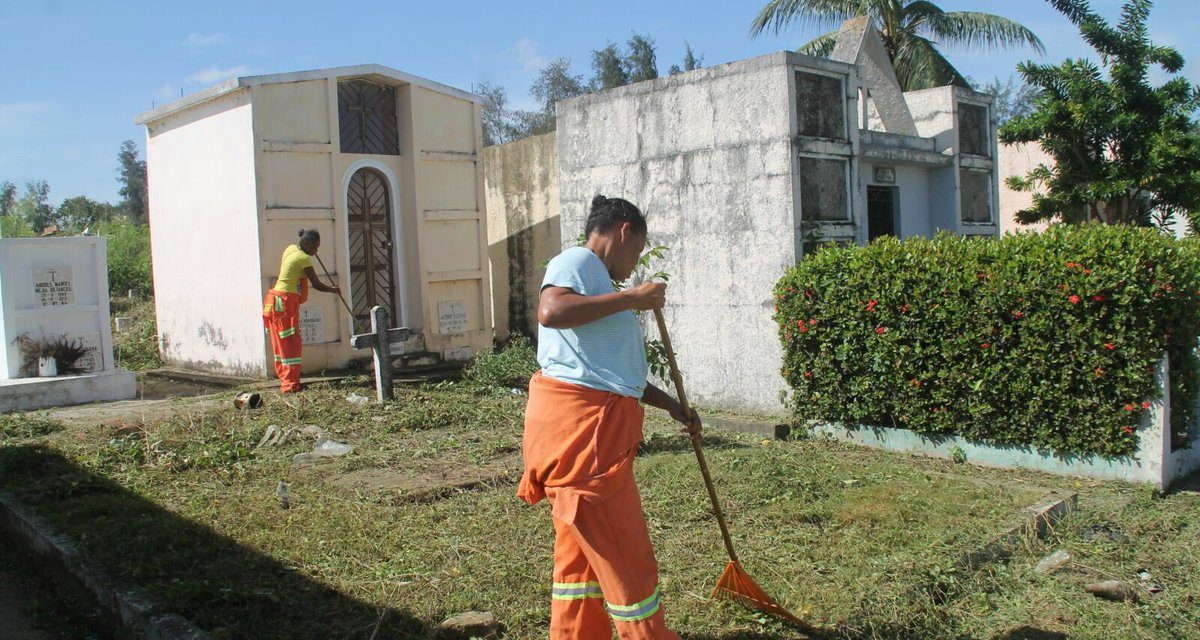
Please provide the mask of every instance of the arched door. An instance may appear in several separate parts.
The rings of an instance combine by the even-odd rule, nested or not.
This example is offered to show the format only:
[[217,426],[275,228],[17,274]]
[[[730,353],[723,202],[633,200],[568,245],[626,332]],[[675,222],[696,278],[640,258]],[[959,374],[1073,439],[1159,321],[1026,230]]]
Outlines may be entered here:
[[392,326],[400,325],[395,304],[395,290],[392,212],[389,189],[386,178],[376,170],[365,168],[354,173],[348,185],[347,209],[349,244],[350,284],[353,311],[359,327],[370,327],[370,309],[377,305],[387,310]]

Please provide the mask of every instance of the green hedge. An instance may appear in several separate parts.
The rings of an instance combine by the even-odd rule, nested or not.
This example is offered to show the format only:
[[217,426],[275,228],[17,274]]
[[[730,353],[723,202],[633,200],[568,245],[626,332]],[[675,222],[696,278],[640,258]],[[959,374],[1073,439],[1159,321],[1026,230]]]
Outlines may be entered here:
[[885,239],[867,247],[825,248],[806,258],[782,278],[776,288],[776,315],[784,350],[783,375],[793,391],[789,402],[797,418],[912,429],[916,433],[958,435],[977,442],[1034,446],[1062,453],[1125,456],[1137,450],[1137,427],[1157,392],[1153,373],[1163,352],[1170,353],[1173,431],[1180,437],[1192,419],[1197,385],[1196,345],[1200,327],[1200,246],[1197,240],[1177,240],[1151,229],[1089,226],[1053,228],[1046,233],[1009,236],[993,240],[967,240],[951,236],[903,241]]

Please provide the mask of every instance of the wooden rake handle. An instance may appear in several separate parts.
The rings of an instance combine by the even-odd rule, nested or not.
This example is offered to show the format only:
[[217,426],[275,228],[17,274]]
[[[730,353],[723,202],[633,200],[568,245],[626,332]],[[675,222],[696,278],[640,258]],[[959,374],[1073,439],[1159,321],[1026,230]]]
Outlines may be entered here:
[[[357,328],[355,321],[356,319],[354,314],[339,290],[337,296],[350,316],[352,327],[352,334]],[[314,255],[317,259],[318,263],[321,267],[326,279],[332,283],[332,279],[328,271],[319,255],[314,253]]]
[[[711,503],[720,528],[726,550],[731,561],[740,564],[737,557],[723,512],[721,508],[702,448],[701,434],[692,434],[690,438]],[[663,314],[661,309],[654,309],[654,313],[660,335],[668,361],[671,376],[675,387],[679,402],[685,415],[691,416],[691,410],[686,397],[681,374],[678,368]]]

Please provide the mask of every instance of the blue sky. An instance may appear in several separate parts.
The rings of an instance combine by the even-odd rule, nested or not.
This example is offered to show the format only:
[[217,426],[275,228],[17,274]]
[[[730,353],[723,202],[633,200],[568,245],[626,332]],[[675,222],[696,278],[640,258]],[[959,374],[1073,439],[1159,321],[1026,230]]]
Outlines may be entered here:
[[[134,114],[230,77],[375,62],[465,89],[483,81],[504,84],[515,107],[532,107],[526,90],[539,69],[551,58],[569,57],[577,73],[590,78],[590,51],[612,41],[623,44],[633,32],[651,36],[657,43],[660,72],[681,60],[686,40],[708,66],[798,46],[818,33],[811,29],[751,38],[747,27],[762,3],[697,0],[577,2],[570,1],[315,2],[310,0],[275,2],[213,0],[181,3],[161,1],[0,0],[0,159],[0,181],[49,180],[53,202],[75,195],[117,201],[116,154],[121,141],[131,139],[144,148],[144,129],[132,124]],[[1073,27],[1042,0],[976,1],[940,0],[943,9],[991,11],[1020,21],[1038,33],[1047,44],[1046,62],[1088,53]],[[1200,83],[1200,45],[1196,39],[1196,7],[1191,0],[1159,0],[1150,20],[1152,36],[1159,43],[1178,47],[1189,62],[1183,73]],[[1032,51],[974,52],[946,50],[962,72],[981,80],[1012,75],[1016,63],[1032,56]],[[1113,17],[1121,6],[1120,0],[1093,0],[1094,8]]]

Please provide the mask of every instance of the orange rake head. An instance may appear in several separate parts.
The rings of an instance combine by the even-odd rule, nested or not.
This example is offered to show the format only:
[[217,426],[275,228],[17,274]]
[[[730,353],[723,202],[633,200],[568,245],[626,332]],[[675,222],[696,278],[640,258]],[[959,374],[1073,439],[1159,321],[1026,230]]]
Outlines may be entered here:
[[[730,561],[718,581],[712,593],[713,597],[736,601],[749,608],[771,614],[805,628],[810,628],[810,624],[782,607],[772,598],[762,590],[736,561]],[[802,613],[807,614],[807,608]]]

